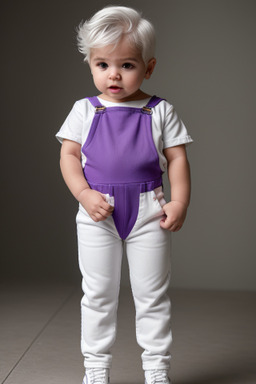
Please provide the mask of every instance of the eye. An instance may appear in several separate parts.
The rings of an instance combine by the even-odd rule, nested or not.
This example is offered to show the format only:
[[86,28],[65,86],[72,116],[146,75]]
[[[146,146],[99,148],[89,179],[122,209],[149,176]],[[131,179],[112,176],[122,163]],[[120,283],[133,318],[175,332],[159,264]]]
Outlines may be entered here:
[[108,64],[104,62],[101,62],[96,65],[102,69],[104,69],[108,68]]
[[133,69],[134,67],[134,65],[130,63],[125,63],[121,66],[125,69]]

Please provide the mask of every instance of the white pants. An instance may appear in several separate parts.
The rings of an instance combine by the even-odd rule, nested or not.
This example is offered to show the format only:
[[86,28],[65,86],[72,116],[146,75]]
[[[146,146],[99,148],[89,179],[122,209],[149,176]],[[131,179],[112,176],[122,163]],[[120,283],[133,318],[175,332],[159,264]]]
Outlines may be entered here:
[[163,214],[162,209],[154,191],[140,194],[140,203],[138,217],[134,227],[125,241],[120,239],[111,216],[104,221],[96,223],[92,220],[81,205],[77,217],[79,264],[83,279],[82,285],[84,293],[81,303],[82,323],[81,347],[85,360],[85,367],[99,367],[110,368],[112,359],[110,350],[115,340],[116,332],[116,318],[117,312],[123,247],[125,242],[130,274],[130,279],[136,312],[136,330],[137,342],[144,350],[142,357],[143,369],[168,369],[170,362],[170,347],[172,339],[170,324],[170,301],[167,293],[170,277],[170,232],[162,229],[159,224]]

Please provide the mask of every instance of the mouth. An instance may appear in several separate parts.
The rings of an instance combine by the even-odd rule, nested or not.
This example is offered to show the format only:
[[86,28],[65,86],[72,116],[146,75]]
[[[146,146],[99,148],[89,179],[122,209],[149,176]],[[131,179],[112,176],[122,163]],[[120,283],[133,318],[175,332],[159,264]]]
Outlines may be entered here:
[[115,85],[111,86],[110,85],[109,89],[112,93],[116,93],[120,92],[122,88],[117,86],[113,86]]

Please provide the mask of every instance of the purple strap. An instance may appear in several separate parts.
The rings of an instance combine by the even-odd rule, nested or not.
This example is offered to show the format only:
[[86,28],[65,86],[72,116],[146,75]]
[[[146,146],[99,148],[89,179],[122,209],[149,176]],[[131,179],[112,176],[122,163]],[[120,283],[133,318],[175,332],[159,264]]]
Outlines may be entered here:
[[97,107],[101,107],[103,106],[100,102],[97,96],[92,96],[94,97],[87,97],[87,98],[95,108]]
[[163,99],[158,97],[154,95],[154,97],[153,95],[147,104],[146,107],[151,108],[155,107],[160,102],[163,100],[165,99]]

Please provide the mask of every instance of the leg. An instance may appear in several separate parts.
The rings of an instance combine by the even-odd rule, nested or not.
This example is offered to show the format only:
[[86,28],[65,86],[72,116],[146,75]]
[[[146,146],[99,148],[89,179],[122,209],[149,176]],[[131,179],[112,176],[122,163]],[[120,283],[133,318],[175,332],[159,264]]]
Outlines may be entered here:
[[141,195],[140,210],[138,219],[138,223],[134,228],[127,240],[127,255],[130,271],[130,277],[136,311],[136,326],[137,340],[139,344],[144,350],[142,355],[143,367],[144,370],[161,369],[169,370],[170,358],[170,347],[172,339],[170,324],[170,300],[167,294],[170,277],[170,232],[163,230],[159,225],[162,213],[161,208],[158,202],[153,200],[154,194],[150,192]]
[[97,368],[95,367],[109,368],[112,360],[110,349],[115,340],[116,332],[116,318],[120,281],[122,253],[122,242],[117,234],[112,217],[102,222],[96,223],[91,219],[84,209],[81,206],[77,218],[78,243],[79,257],[79,264],[83,279],[82,284],[84,295],[81,302],[82,322],[82,334],[81,347],[85,360],[85,368]]

